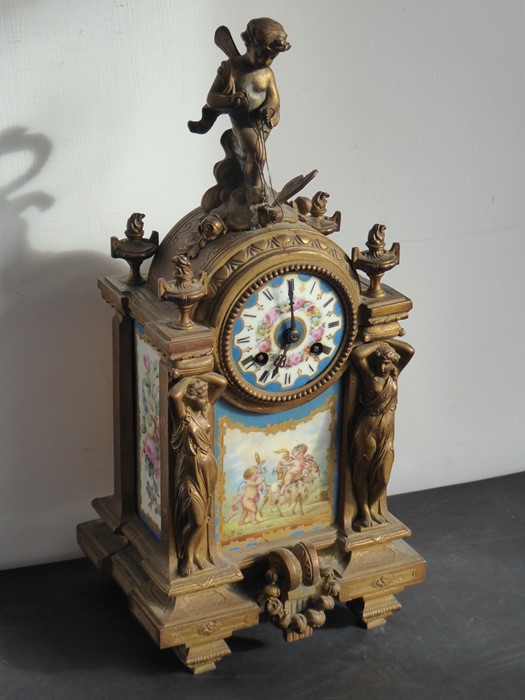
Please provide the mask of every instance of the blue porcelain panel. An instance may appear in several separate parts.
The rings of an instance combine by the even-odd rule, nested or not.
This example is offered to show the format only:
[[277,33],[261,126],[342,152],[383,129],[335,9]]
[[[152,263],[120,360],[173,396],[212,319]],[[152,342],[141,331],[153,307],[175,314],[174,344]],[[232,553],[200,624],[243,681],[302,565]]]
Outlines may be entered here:
[[287,535],[294,538],[333,523],[336,516],[340,446],[340,427],[341,401],[340,381],[310,402],[290,410],[272,414],[257,414],[241,410],[220,399],[215,406],[215,447],[219,470],[216,504],[217,541],[224,550],[236,551]]

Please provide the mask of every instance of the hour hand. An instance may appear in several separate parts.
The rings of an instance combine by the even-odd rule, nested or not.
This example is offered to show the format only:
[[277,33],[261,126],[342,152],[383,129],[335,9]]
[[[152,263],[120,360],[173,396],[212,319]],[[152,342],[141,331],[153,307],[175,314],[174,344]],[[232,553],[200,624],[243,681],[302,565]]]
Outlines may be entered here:
[[274,362],[274,368],[271,376],[272,380],[278,373],[281,368],[285,367],[286,363],[287,355],[289,347],[288,343],[283,349],[282,353],[278,355]]

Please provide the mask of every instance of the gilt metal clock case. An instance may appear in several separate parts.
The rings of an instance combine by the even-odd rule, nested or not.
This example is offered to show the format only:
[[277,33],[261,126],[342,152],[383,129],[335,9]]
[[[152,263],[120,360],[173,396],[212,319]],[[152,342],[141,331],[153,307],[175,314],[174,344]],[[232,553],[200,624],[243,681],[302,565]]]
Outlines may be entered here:
[[[114,493],[92,501],[98,517],[77,527],[78,544],[97,567],[110,573],[128,596],[131,610],[161,649],[172,648],[187,668],[200,674],[230,653],[225,640],[235,632],[269,619],[289,642],[306,639],[322,626],[336,603],[350,603],[364,627],[376,627],[401,606],[394,595],[425,578],[425,562],[405,541],[411,531],[388,510],[387,487],[393,463],[394,424],[399,377],[414,353],[400,324],[412,307],[411,300],[381,282],[383,275],[399,263],[399,243],[385,249],[385,225],[375,224],[368,234],[367,252],[354,247],[350,257],[328,236],[341,228],[341,212],[327,215],[328,192],[298,196],[317,174],[316,169],[299,176],[293,169],[279,190],[272,188],[265,143],[280,119],[280,101],[271,62],[291,48],[283,26],[266,16],[251,20],[241,36],[246,50],[242,56],[226,26],[218,27],[214,42],[227,56],[217,71],[199,120],[187,122],[191,132],[205,135],[219,118],[229,115],[230,127],[220,137],[225,156],[213,168],[215,184],[204,192],[200,207],[189,213],[159,242],[158,232],[146,239],[142,213],[129,216],[124,238],[111,237],[111,256],[128,262],[129,276],[99,279],[102,296],[113,308]],[[153,259],[146,282],[139,269],[149,257]]]

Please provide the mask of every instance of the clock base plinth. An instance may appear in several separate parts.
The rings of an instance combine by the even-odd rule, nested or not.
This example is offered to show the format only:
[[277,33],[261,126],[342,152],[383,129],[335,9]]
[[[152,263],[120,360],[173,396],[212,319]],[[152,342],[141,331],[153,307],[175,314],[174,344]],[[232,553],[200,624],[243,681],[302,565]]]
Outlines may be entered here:
[[110,575],[128,596],[131,611],[161,649],[172,648],[176,655],[189,670],[196,674],[215,669],[215,663],[230,652],[224,640],[232,635],[234,631],[257,625],[259,621],[259,609],[257,603],[241,590],[232,586],[232,582],[242,580],[242,575],[237,568],[220,564],[188,577],[179,577],[167,588],[176,592],[168,595],[155,584],[147,567],[148,562],[124,535],[117,535],[100,519],[78,525],[77,536],[80,547],[97,568]]
[[226,586],[219,586],[172,598],[167,598],[150,582],[132,591],[129,596],[131,610],[152,638],[161,649],[182,647],[197,652],[202,645],[216,644],[231,636],[234,631],[258,625],[259,619],[259,610],[257,604],[246,596],[242,591]]
[[[426,563],[422,557],[403,540],[390,538],[387,531],[377,528],[377,535],[370,533],[365,541],[360,532],[357,536],[356,543],[350,551],[350,559],[340,579],[341,590],[339,596],[340,602],[346,602],[357,615],[362,626],[369,629],[383,625],[387,617],[403,607],[394,596],[407,586],[421,583],[425,578]],[[392,527],[398,529],[397,525],[409,532],[397,519]]]
[[238,566],[215,551],[212,560],[205,569],[196,569],[190,576],[183,576],[177,571],[177,560],[169,567],[163,553],[151,547],[151,536],[146,532],[140,519],[135,517],[123,526],[121,531],[131,544],[131,551],[135,550],[140,556],[141,569],[155,585],[166,597],[171,598],[206,589],[212,586],[216,587],[242,581],[243,576]]
[[126,547],[128,543],[125,537],[114,533],[102,520],[95,520],[77,525],[77,541],[81,549],[97,568],[105,573],[110,573],[111,569],[111,559],[116,553]]

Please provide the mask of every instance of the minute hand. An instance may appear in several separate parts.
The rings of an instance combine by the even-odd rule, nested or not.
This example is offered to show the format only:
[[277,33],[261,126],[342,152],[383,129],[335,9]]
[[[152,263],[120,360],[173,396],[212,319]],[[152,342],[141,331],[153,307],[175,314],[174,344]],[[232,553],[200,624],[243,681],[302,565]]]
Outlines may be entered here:
[[297,342],[299,338],[299,333],[296,328],[296,322],[294,312],[294,280],[289,278],[288,283],[288,293],[290,305],[290,327],[287,332],[287,341],[289,344]]

